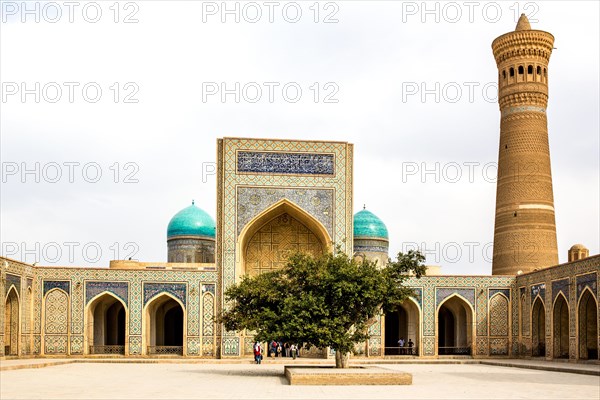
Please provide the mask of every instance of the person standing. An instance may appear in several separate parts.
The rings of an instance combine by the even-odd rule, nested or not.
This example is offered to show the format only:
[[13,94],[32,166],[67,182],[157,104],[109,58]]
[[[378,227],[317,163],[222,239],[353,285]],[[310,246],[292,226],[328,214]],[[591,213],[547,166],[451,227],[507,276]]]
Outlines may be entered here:
[[297,346],[294,344],[292,344],[289,349],[290,353],[291,351],[291,355],[293,359],[294,360],[295,360],[297,355]]
[[256,342],[254,345],[254,353],[255,363],[257,364],[261,364],[262,358],[262,348],[261,344],[257,341]]
[[405,344],[404,338],[402,336],[398,341],[399,350],[399,354],[401,354],[401,356],[404,352],[403,348]]

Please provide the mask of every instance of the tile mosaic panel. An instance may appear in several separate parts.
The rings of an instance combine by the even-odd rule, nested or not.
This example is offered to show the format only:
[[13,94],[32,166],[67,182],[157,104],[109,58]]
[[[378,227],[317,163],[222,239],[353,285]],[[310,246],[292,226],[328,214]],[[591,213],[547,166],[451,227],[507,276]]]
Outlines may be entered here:
[[59,335],[61,336],[53,335],[46,335],[44,340],[45,346],[45,350],[44,350],[46,354],[66,354],[68,349],[67,345],[68,339],[66,335]]
[[480,356],[487,356],[488,354],[488,338],[486,337],[478,337],[476,340],[476,350],[474,353]]
[[431,356],[435,355],[435,349],[436,337],[434,336],[424,336],[423,339],[423,355],[427,356]]
[[223,339],[223,354],[227,356],[235,356],[239,355],[239,337],[227,337]]
[[53,289],[57,288],[62,290],[66,292],[66,293],[70,293],[70,281],[44,281],[43,286],[43,295],[45,296],[47,292]]
[[205,293],[203,296],[203,318],[202,316],[203,325],[202,332],[203,336],[212,336],[214,333],[214,326],[215,324],[213,319],[214,317],[214,296],[210,293]]
[[245,151],[237,151],[237,171],[243,173],[291,174],[324,175],[334,175],[335,171],[334,154],[310,153],[270,152]]
[[532,285],[531,288],[531,300],[533,301],[538,294],[543,299],[541,300],[545,300],[545,296],[546,284],[544,283],[539,283],[541,284]]
[[146,305],[148,301],[157,295],[161,293],[168,293],[172,295],[176,298],[180,300],[185,308],[186,304],[186,284],[182,283],[152,283],[144,282],[143,286],[144,294],[144,300],[143,304]]
[[196,337],[188,337],[187,340],[187,355],[193,356],[200,355],[200,338]]
[[124,302],[127,307],[128,303],[128,298],[129,300],[128,291],[128,282],[121,282],[99,281],[85,281],[86,305],[93,298],[99,294],[105,292],[109,292],[113,294]]
[[438,306],[447,298],[454,294],[458,294],[464,298],[469,301],[472,306],[475,307],[475,288],[437,288],[436,293],[436,306]]
[[71,352],[69,352],[73,355],[79,354],[83,354],[83,342],[84,338],[80,335],[75,335],[77,336],[71,336]]
[[598,297],[597,288],[597,273],[591,273],[589,274],[581,275],[576,277],[577,293],[577,298],[579,299],[585,287],[589,287],[594,294]]
[[202,355],[204,356],[211,357],[215,356],[214,343],[215,343],[214,338],[210,337],[203,337],[202,342]]
[[566,299],[569,299],[569,291],[570,281],[568,277],[564,279],[552,282],[552,298],[553,302],[555,300],[557,295],[562,292]]
[[142,353],[142,337],[140,336],[130,336],[129,339],[129,353],[132,355],[141,355]]
[[492,338],[489,342],[490,352],[489,350],[490,355],[494,356],[497,355],[508,355],[508,348],[509,344],[507,338]]
[[8,291],[13,284],[19,294],[20,297],[21,293],[21,277],[19,276],[7,273],[6,276],[6,286],[8,290],[7,289],[7,293]]
[[509,288],[503,289],[493,288],[488,290],[488,298],[490,298],[491,299],[494,295],[498,293],[502,293],[506,298],[510,300],[510,290]]
[[68,307],[69,305],[68,296],[62,289],[53,289],[45,296],[45,334],[64,334],[68,333]]
[[422,310],[423,306],[423,289],[419,287],[417,288],[413,288],[414,294],[414,298],[417,302],[418,303],[421,310]]
[[496,294],[490,299],[489,306],[489,314],[490,336],[508,336],[509,328],[509,304],[507,298],[500,294]]
[[248,222],[272,205],[283,199],[287,199],[309,214],[323,225],[331,237],[334,237],[333,227],[334,189],[315,189],[302,187],[296,188],[266,187],[255,187],[237,186],[237,234],[239,235]]
[[379,337],[372,337],[370,338],[369,339],[369,355],[374,356],[378,356],[382,355],[381,352],[381,338]]
[[202,293],[212,293],[210,294],[215,295],[215,285],[213,284],[206,284],[202,285]]

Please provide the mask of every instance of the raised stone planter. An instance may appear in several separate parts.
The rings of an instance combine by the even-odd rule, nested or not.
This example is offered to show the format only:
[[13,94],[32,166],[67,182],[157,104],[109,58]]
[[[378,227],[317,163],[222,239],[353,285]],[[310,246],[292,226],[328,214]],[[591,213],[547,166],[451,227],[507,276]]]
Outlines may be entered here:
[[375,366],[356,366],[344,369],[340,369],[329,366],[285,366],[285,375],[290,385],[408,385],[412,384],[412,375],[408,373],[388,369]]

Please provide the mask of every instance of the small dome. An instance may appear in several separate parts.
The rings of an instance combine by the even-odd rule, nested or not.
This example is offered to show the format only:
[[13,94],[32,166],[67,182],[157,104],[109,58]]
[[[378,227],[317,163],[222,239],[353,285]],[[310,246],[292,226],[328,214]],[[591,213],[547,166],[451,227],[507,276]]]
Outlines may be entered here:
[[365,209],[363,209],[354,215],[354,237],[366,237],[383,239],[388,240],[388,231],[386,226],[376,215]]
[[571,250],[587,250],[587,248],[582,244],[577,244],[573,245],[570,249]]
[[167,239],[176,236],[200,236],[212,238],[215,238],[215,229],[216,225],[212,217],[203,210],[196,206],[195,206],[193,201],[191,205],[183,209],[173,216],[168,225],[167,232]]

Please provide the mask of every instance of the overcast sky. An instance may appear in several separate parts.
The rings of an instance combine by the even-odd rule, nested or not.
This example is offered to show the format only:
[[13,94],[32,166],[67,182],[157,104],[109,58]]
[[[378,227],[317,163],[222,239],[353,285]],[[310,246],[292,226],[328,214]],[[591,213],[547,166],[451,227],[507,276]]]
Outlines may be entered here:
[[[216,218],[216,178],[212,174],[217,138],[226,136],[348,141],[354,144],[354,212],[365,205],[386,223],[390,238],[390,255],[417,246],[427,251],[427,264],[442,265],[445,274],[490,274],[494,221],[496,167],[499,137],[499,113],[496,97],[497,70],[490,46],[494,38],[513,29],[521,11],[530,15],[533,29],[549,30],[557,39],[550,63],[549,132],[560,262],[566,262],[567,249],[574,243],[584,243],[594,255],[599,252],[599,2],[591,1],[434,3],[385,1],[287,2],[227,2],[232,14],[223,14],[222,2],[158,1],[75,3],[27,2],[31,14],[24,12],[21,2],[3,2],[0,46],[2,191],[1,196],[1,255],[45,265],[71,265],[108,266],[109,259],[131,257],[145,261],[166,261],[166,228],[171,216],[194,201]],[[221,89],[231,90],[223,99]]]

